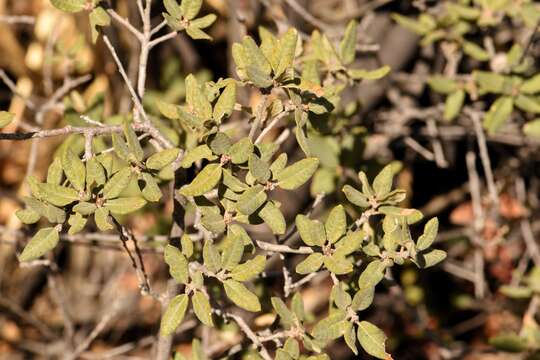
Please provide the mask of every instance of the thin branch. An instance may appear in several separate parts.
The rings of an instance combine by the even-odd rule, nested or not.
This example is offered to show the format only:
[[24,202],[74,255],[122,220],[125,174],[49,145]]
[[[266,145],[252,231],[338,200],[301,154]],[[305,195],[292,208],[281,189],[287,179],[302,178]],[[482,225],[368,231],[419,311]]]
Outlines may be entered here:
[[115,20],[121,24],[139,40],[139,42],[142,42],[143,38],[143,34],[130,23],[128,19],[124,18],[117,13],[114,9],[107,9],[108,14]]
[[277,244],[273,244],[261,241],[256,239],[256,243],[259,248],[266,251],[278,253],[282,253],[305,254],[310,254],[314,252],[311,247],[303,246],[296,249],[290,247],[286,245]]
[[0,23],[5,23],[10,25],[17,24],[26,24],[31,25],[35,24],[36,20],[36,18],[32,16],[28,16],[24,15],[14,16],[0,15]]
[[307,22],[314,26],[314,27],[318,28],[327,32],[331,32],[332,28],[327,24],[320,20],[316,18],[306,9],[295,0],[284,0],[291,8]]

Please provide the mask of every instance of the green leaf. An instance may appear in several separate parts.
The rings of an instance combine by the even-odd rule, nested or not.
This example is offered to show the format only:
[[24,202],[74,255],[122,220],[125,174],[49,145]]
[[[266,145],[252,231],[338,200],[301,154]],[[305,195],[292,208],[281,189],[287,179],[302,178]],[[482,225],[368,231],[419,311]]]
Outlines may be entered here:
[[70,229],[68,230],[68,234],[71,235],[75,234],[81,231],[85,226],[87,222],[87,218],[84,218],[80,213],[76,213],[76,214],[70,216],[68,222],[70,226]]
[[449,94],[459,91],[458,86],[455,80],[442,76],[438,75],[434,75],[428,79],[428,83],[431,88],[436,92],[443,94]]
[[513,99],[508,96],[501,96],[493,103],[484,118],[483,124],[487,131],[492,134],[498,131],[504,124],[510,116],[513,110]]
[[528,287],[520,286],[505,285],[499,288],[499,292],[506,296],[510,298],[517,299],[526,299],[531,297],[532,295],[532,289]]
[[349,201],[350,202],[362,208],[366,208],[370,207],[370,205],[368,197],[359,191],[355,189],[349,185],[345,185],[342,190]]
[[73,211],[74,211],[81,214],[82,215],[89,215],[93,214],[96,210],[97,208],[95,204],[94,203],[86,202],[80,202],[73,207]]
[[222,265],[224,269],[231,270],[237,266],[241,260],[244,252],[244,243],[241,237],[230,234],[228,237],[229,241],[226,246],[223,250],[222,255]]
[[261,310],[261,306],[259,300],[256,295],[251,292],[241,283],[237,281],[229,279],[224,281],[223,283],[226,295],[230,300],[238,306],[248,311],[253,312],[258,312]]
[[335,284],[332,289],[331,296],[331,297],[338,308],[344,310],[351,305],[352,301],[351,297],[343,288],[341,283]]
[[205,159],[210,160],[214,160],[217,158],[206,144],[204,144],[187,151],[181,161],[180,166],[184,168],[188,168],[192,166],[192,164],[198,161]]
[[248,281],[254,278],[260,274],[264,269],[266,261],[266,257],[259,255],[252,259],[247,261],[237,266],[231,271],[230,275],[232,279],[239,281]]
[[91,29],[92,42],[95,43],[99,35],[97,28],[97,26],[109,26],[111,22],[111,19],[108,13],[101,7],[95,7],[91,12],[89,16],[89,20]]
[[220,164],[215,163],[211,164],[207,164],[201,171],[194,179],[190,184],[185,186],[180,189],[180,193],[185,196],[199,196],[203,195],[211,190],[220,182],[222,173],[222,168]]
[[520,93],[527,94],[531,95],[540,92],[540,74],[536,74],[536,75],[522,83],[519,89]]
[[312,220],[304,215],[300,214],[296,216],[295,222],[300,236],[302,240],[306,245],[311,246],[323,246],[326,241],[326,235],[324,225],[320,221],[316,220]]
[[192,256],[194,251],[193,246],[193,241],[192,241],[190,236],[186,233],[184,233],[181,238],[180,240],[181,246],[181,250],[182,254],[186,256],[188,258]]
[[526,338],[522,337],[517,334],[512,332],[508,332],[496,336],[489,339],[489,344],[494,347],[500,350],[508,352],[525,352],[528,348],[528,343]]
[[353,264],[348,260],[345,257],[334,254],[333,255],[324,257],[324,264],[327,269],[331,272],[337,275],[342,275],[347,274],[353,271]]
[[353,326],[349,321],[345,326],[344,333],[344,339],[347,345],[355,355],[358,355],[358,350],[356,346],[356,332]]
[[465,96],[465,90],[460,89],[450,94],[446,99],[443,117],[445,121],[451,121],[455,119],[459,114],[462,108],[464,102]]
[[521,94],[514,98],[514,102],[515,106],[526,112],[537,114],[540,113],[540,103],[537,98],[536,98],[532,96],[522,95]]
[[47,176],[47,183],[57,185],[61,185],[63,173],[62,164],[59,156],[56,156],[51,164],[48,169]]
[[65,221],[66,215],[64,211],[52,205],[44,203],[34,198],[28,197],[24,197],[23,200],[28,208],[29,208],[36,212],[42,216],[46,217],[49,222],[54,223],[62,223]]
[[338,205],[332,209],[325,222],[325,226],[326,234],[327,238],[330,243],[334,243],[342,237],[345,233],[347,224],[346,219],[346,214],[343,205]]
[[212,107],[210,102],[201,88],[197,80],[193,74],[189,74],[185,79],[186,93],[186,101],[189,105],[190,109],[190,112],[194,112],[200,120],[207,120],[211,119],[212,115]]
[[76,190],[80,191],[84,191],[85,186],[85,182],[86,172],[85,166],[81,159],[76,155],[68,148],[62,153],[62,166],[67,178],[71,184]]
[[318,158],[313,158],[309,158],[303,159],[285,168],[281,171],[275,176],[275,180],[277,181],[277,185],[282,188],[288,190],[293,190],[301,186],[308,181],[316,170],[319,164]]
[[201,224],[208,230],[214,234],[220,234],[224,232],[226,227],[223,216],[219,213],[211,211],[206,211],[202,213]]
[[144,153],[137,136],[135,132],[131,126],[131,124],[126,121],[124,123],[124,134],[127,140],[127,142],[130,152],[136,161],[139,162],[143,160]]
[[464,53],[473,58],[479,61],[487,61],[491,58],[488,52],[480,46],[472,42],[467,41],[463,41],[462,48]]
[[273,82],[271,77],[259,68],[249,64],[246,68],[246,74],[249,79],[256,87],[261,88],[267,88],[272,86]]
[[103,207],[100,207],[95,211],[94,216],[94,220],[99,230],[104,231],[111,230],[114,228],[110,222],[109,219],[109,210]]
[[125,167],[119,171],[114,175],[112,177],[105,185],[103,189],[103,199],[112,199],[118,197],[127,186],[128,186],[132,179],[133,174],[130,167]]
[[361,321],[358,325],[358,339],[363,349],[369,354],[377,358],[382,359],[390,359],[391,357],[385,350],[386,335],[378,327],[367,321]]
[[441,262],[445,259],[447,255],[445,251],[437,249],[434,249],[430,251],[425,253],[418,253],[414,262],[421,268],[426,268],[434,266]]
[[210,148],[215,154],[220,155],[227,153],[228,149],[231,147],[232,141],[228,135],[223,132],[217,132],[213,137],[212,135],[209,145]]
[[38,186],[43,199],[52,204],[56,206],[62,207],[80,199],[79,194],[76,190],[58,185],[51,184],[47,183],[39,183]]
[[218,17],[214,14],[209,14],[199,18],[195,19],[190,22],[190,25],[197,28],[202,29],[206,28],[210,26],[214,23],[217,18]]
[[212,37],[202,30],[194,25],[191,25],[186,28],[186,32],[192,39],[197,40],[212,40]]
[[73,13],[79,12],[85,9],[86,4],[86,0],[50,0],[52,5],[58,9],[62,11]]
[[251,67],[261,74],[263,76],[269,77],[272,69],[270,64],[260,49],[252,38],[248,36],[245,36],[242,41],[247,68]]
[[40,257],[49,251],[55,248],[59,241],[59,234],[58,230],[54,227],[47,227],[39,230],[32,238],[25,247],[19,257],[19,261],[24,262],[34,260]]
[[194,19],[198,13],[199,13],[202,6],[202,0],[182,0],[180,7],[182,13],[185,18],[189,20]]
[[86,184],[89,189],[93,184],[99,185],[105,184],[106,180],[105,170],[96,158],[97,157],[92,157],[86,161]]
[[425,226],[423,234],[418,238],[416,246],[417,250],[421,251],[425,250],[431,246],[435,239],[437,234],[438,230],[439,223],[436,217],[428,221]]
[[211,271],[215,273],[219,271],[222,267],[222,263],[220,255],[216,246],[210,241],[205,241],[203,248],[203,257],[204,265]]
[[280,77],[287,69],[293,66],[293,65],[298,38],[298,32],[293,28],[289,28],[287,31],[279,41],[279,49],[278,62],[274,72],[276,78]]
[[179,249],[171,245],[167,245],[164,250],[164,261],[168,264],[169,268],[169,272],[175,281],[181,284],[187,284],[189,277],[188,262],[186,258]]
[[536,119],[527,123],[523,126],[523,130],[524,134],[530,137],[540,138],[540,119]]
[[231,162],[234,164],[240,164],[244,163],[248,160],[250,155],[253,153],[254,147],[251,140],[247,137],[241,139],[230,147],[227,154],[231,157]]
[[284,234],[286,229],[286,222],[284,217],[281,211],[272,201],[268,201],[261,209],[259,212],[259,215],[270,228],[273,234],[280,235]]
[[198,291],[194,291],[192,298],[193,309],[198,319],[204,324],[208,326],[213,326],[212,311],[208,298],[202,292]]
[[300,274],[309,274],[318,271],[322,265],[324,260],[324,256],[320,253],[316,252],[311,254],[305,259],[301,262],[297,264],[296,268],[296,272]]
[[185,315],[189,302],[189,298],[186,294],[182,294],[174,297],[169,303],[166,310],[163,315],[161,321],[160,330],[161,336],[168,336],[172,334],[181,323]]
[[267,195],[265,189],[262,185],[255,185],[247,190],[239,197],[237,205],[237,210],[245,215],[250,215],[253,213],[265,203],[267,199]]
[[272,297],[271,300],[272,306],[280,318],[282,323],[287,329],[291,327],[294,323],[294,316],[293,314],[288,308],[281,298],[276,297]]
[[178,19],[180,19],[183,15],[183,11],[181,7],[176,0],[163,0],[163,5],[164,5],[167,12],[168,13],[172,16]]
[[28,209],[18,209],[15,213],[15,214],[19,220],[25,224],[33,224],[37,222],[38,222],[41,217],[41,215],[32,209],[30,208],[26,208]]
[[384,278],[384,274],[386,267],[385,263],[380,260],[372,260],[367,266],[361,274],[359,278],[358,282],[360,289],[373,288]]
[[357,32],[357,23],[355,20],[351,20],[348,24],[343,38],[340,43],[339,52],[340,57],[343,64],[347,65],[353,62],[356,54]]
[[121,215],[130,213],[136,211],[140,209],[146,205],[146,200],[141,197],[124,197],[122,198],[110,199],[105,202],[104,207],[108,209],[112,213]]
[[396,21],[400,25],[405,28],[419,35],[425,35],[434,29],[434,27],[429,25],[429,23],[416,20],[397,14],[392,14],[392,19]]
[[374,296],[375,291],[375,287],[365,287],[356,292],[353,298],[351,306],[354,311],[361,311],[366,309],[372,304]]
[[261,183],[265,183],[270,178],[271,174],[269,166],[266,162],[262,160],[255,154],[251,154],[248,161],[249,170],[252,176],[256,179]]
[[354,69],[348,70],[348,73],[351,78],[357,80],[376,80],[382,78],[388,74],[392,69],[387,65],[374,70]]
[[318,322],[314,327],[311,332],[316,339],[321,340],[325,342],[336,339],[343,335],[347,321],[345,319],[347,314],[342,310],[335,310],[327,317]]
[[225,118],[229,117],[233,112],[236,101],[236,82],[230,82],[225,88],[215,104],[213,111],[213,118],[219,123]]
[[391,191],[394,174],[393,167],[391,164],[384,167],[378,174],[375,178],[373,182],[373,189],[378,199],[382,197]]
[[2,128],[6,126],[11,123],[15,116],[13,113],[5,111],[0,111],[0,128]]
[[161,191],[156,181],[153,176],[147,173],[141,173],[141,177],[144,182],[144,186],[141,192],[144,198],[148,201],[152,202],[156,202],[160,200],[162,196]]
[[162,169],[176,160],[181,150],[177,148],[169,148],[171,149],[166,149],[159,152],[149,157],[146,161],[146,167],[153,170],[160,170]]
[[502,93],[505,87],[506,79],[503,75],[498,74],[489,72],[481,71],[473,71],[473,77],[475,81],[476,81],[482,92],[487,93]]
[[135,160],[128,147],[127,144],[121,135],[114,132],[111,136],[114,150],[117,156],[123,160],[127,162],[131,162]]

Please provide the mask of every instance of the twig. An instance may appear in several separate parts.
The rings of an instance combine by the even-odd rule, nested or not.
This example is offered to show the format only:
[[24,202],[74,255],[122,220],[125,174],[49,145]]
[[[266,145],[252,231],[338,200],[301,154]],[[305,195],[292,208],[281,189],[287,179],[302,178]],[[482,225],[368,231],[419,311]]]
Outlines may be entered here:
[[0,15],[0,22],[2,22],[10,25],[17,24],[26,24],[31,25],[35,24],[36,19],[32,16],[28,16],[24,15],[14,16]]
[[291,109],[286,109],[280,113],[274,117],[274,118],[261,132],[255,141],[254,144],[259,144],[270,131],[285,117],[293,110]]
[[408,146],[426,159],[430,161],[436,160],[435,159],[435,157],[433,153],[424,147],[411,137],[410,136],[406,136],[403,141]]
[[258,240],[256,240],[256,243],[259,248],[263,250],[278,253],[282,253],[305,254],[310,254],[314,252],[311,247],[303,246],[296,249],[290,247],[286,245],[274,244],[269,243]]
[[[520,221],[520,227],[523,238],[526,245],[527,251],[534,262],[535,266],[540,267],[540,250],[535,238],[531,225],[529,218],[522,218]],[[526,191],[524,181],[522,177],[517,177],[515,184],[517,197],[520,202],[525,203],[526,197]]]
[[479,114],[469,109],[464,109],[473,123],[478,145],[481,162],[483,167],[490,196],[492,203],[492,208],[494,211],[498,211],[499,206],[499,200],[494,178],[493,172],[491,168],[491,164],[486,142],[486,138],[483,130]]
[[316,18],[306,9],[295,0],[284,0],[291,8],[307,22],[315,27],[320,29],[326,32],[331,32],[332,28],[327,24],[320,20]]
[[272,360],[272,358],[258,337],[251,329],[244,320],[240,316],[230,313],[222,313],[222,316],[226,318],[230,318],[234,320],[238,325],[242,331],[251,341],[259,350],[259,354],[266,360]]
[[130,23],[128,19],[126,19],[121,16],[113,9],[107,9],[108,14],[115,20],[121,24],[139,40],[139,42],[142,42],[143,36],[143,34],[138,30]]
[[468,151],[466,155],[466,161],[468,170],[470,190],[473,206],[473,215],[474,219],[473,224],[474,236],[473,243],[476,248],[474,252],[475,276],[475,296],[478,298],[483,298],[485,286],[483,250],[482,232],[485,222],[485,218],[482,210],[480,190],[480,183],[476,168],[476,156],[472,151]]
[[159,131],[150,121],[146,113],[138,96],[133,87],[115,50],[110,41],[106,35],[104,35],[103,39],[106,45],[109,49],[116,63],[120,73],[131,95],[133,101],[138,112],[140,113],[144,120],[145,125],[148,127],[148,131],[150,135],[160,142],[161,144],[167,148],[172,148],[173,146]]

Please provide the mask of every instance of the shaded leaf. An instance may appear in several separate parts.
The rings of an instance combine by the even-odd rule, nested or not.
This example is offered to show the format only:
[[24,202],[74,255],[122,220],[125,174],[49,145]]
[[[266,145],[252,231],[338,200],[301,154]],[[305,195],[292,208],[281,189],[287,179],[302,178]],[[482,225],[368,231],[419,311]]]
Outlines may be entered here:
[[34,260],[40,257],[49,251],[55,248],[59,241],[59,233],[57,229],[53,227],[47,227],[39,230],[26,245],[19,257],[19,261],[24,262]]

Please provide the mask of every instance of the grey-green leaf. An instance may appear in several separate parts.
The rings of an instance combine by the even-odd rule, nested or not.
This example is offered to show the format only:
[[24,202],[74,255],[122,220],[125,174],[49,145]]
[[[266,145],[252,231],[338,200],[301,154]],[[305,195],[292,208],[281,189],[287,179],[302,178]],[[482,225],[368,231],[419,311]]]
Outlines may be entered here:
[[277,181],[277,185],[282,188],[288,190],[293,190],[299,187],[308,181],[316,170],[319,164],[319,159],[311,157],[313,158],[309,158],[303,159],[285,168],[281,171],[275,176],[275,180]]
[[324,260],[324,256],[320,253],[316,252],[311,254],[305,259],[296,266],[296,272],[300,274],[309,274],[318,271],[322,265]]
[[437,218],[433,218],[427,222],[424,228],[424,231],[417,241],[416,247],[418,251],[423,251],[430,247],[436,237],[438,230],[439,223]]
[[182,294],[174,297],[169,303],[166,310],[161,319],[160,332],[163,336],[167,336],[173,333],[182,321],[185,315],[189,302],[189,298],[186,294]]
[[192,294],[192,299],[193,309],[198,319],[204,324],[208,326],[213,326],[212,313],[212,309],[209,301],[207,297],[203,293],[199,291],[195,291],[193,295]]
[[112,177],[105,185],[103,189],[103,199],[112,199],[118,197],[126,187],[127,187],[131,180],[133,175],[132,171],[130,167],[125,167],[112,176]]
[[267,201],[267,195],[263,186],[261,185],[257,185],[252,187],[247,190],[240,196],[238,200],[237,207],[238,211],[245,215],[250,215],[253,213]]
[[306,245],[311,246],[323,246],[326,241],[326,234],[324,226],[320,221],[316,220],[312,220],[305,216],[306,215],[298,214],[295,220],[298,231],[302,240]]
[[190,184],[185,186],[180,189],[180,193],[185,196],[199,196],[203,195],[211,190],[218,184],[221,179],[222,172],[222,168],[220,164],[215,163],[206,165]]
[[70,148],[67,148],[62,155],[62,165],[67,178],[75,189],[82,191],[84,190],[85,186],[86,169],[84,164],[80,158],[72,152]]
[[383,331],[378,328],[378,327],[367,321],[361,321],[358,325],[358,339],[363,349],[369,354],[377,358],[382,359],[388,359],[392,357],[386,352],[385,348],[386,336]]
[[25,247],[19,257],[20,262],[24,262],[34,260],[38,258],[46,253],[51,250],[55,248],[59,241],[59,233],[57,229],[53,227],[47,227],[39,230],[32,238]]
[[105,202],[104,207],[108,209],[111,213],[121,215],[127,214],[136,211],[140,209],[146,205],[146,200],[141,197],[121,197],[123,198],[110,199]]
[[237,266],[231,271],[230,275],[232,279],[239,281],[246,281],[250,280],[260,274],[264,269],[266,259],[263,255],[259,255],[252,259],[247,261]]
[[255,294],[250,291],[241,283],[237,281],[229,279],[224,281],[223,283],[226,295],[230,300],[238,306],[248,311],[253,312],[258,312],[261,310],[261,306],[259,300]]
[[175,281],[182,284],[186,284],[189,279],[188,262],[186,258],[179,249],[171,245],[167,245],[164,250],[164,261],[168,264],[169,268],[169,272]]
[[330,243],[334,243],[342,237],[345,233],[347,224],[346,221],[346,214],[343,205],[338,205],[332,209],[325,222],[325,226],[326,234],[327,238]]

